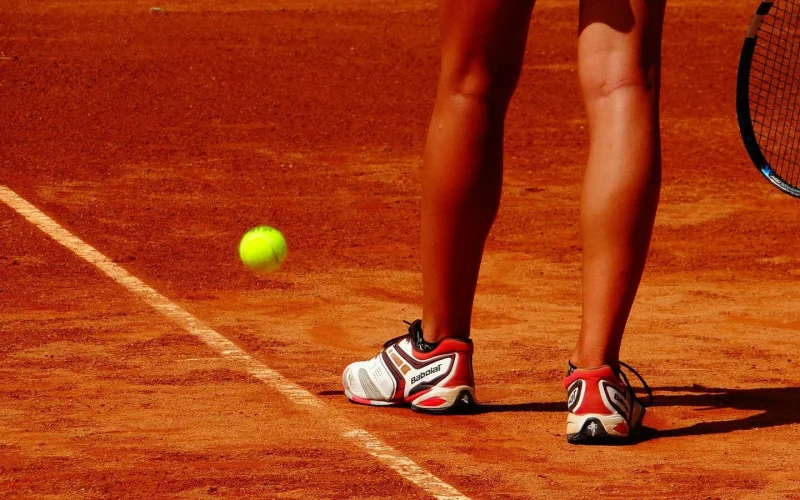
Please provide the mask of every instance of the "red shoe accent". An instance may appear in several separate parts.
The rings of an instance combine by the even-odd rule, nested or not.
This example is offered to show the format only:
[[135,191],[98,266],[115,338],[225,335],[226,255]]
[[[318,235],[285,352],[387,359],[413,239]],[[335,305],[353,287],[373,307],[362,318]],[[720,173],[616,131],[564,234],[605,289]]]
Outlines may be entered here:
[[624,422],[617,424],[614,428],[614,430],[622,435],[627,435],[631,432],[630,431],[628,424]]
[[371,404],[370,400],[351,395],[350,397],[353,402],[366,405],[370,405]]
[[420,398],[430,392],[430,389],[426,389],[424,390],[411,395],[404,400],[405,403],[411,403],[415,400]]
[[582,403],[572,412],[577,415],[596,414],[606,415],[612,413],[603,401],[599,391],[599,383],[601,380],[616,387],[621,392],[625,395],[626,387],[622,385],[614,371],[608,366],[603,366],[599,368],[590,370],[583,369],[577,370],[563,380],[564,389],[568,390],[573,383],[578,380],[582,380],[586,383],[582,389]]
[[439,406],[444,403],[447,402],[443,399],[438,397],[432,397],[422,402],[417,404],[417,406],[430,407],[434,407]]

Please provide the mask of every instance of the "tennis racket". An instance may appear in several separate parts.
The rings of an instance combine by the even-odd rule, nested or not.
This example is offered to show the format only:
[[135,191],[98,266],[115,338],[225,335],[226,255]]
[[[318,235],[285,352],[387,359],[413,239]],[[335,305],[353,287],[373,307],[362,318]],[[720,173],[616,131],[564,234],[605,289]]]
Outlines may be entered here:
[[737,93],[737,113],[741,134],[750,157],[760,172],[780,190],[794,197],[800,196],[800,0],[763,1],[758,9],[745,39],[738,70]]

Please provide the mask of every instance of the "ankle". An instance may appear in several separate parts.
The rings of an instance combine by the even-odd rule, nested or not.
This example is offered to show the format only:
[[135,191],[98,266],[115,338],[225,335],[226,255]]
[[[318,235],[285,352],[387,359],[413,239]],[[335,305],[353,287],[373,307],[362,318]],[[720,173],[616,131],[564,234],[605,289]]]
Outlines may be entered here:
[[423,341],[433,344],[447,338],[452,338],[466,340],[469,338],[469,325],[464,329],[454,329],[445,325],[442,325],[432,320],[423,319],[423,322],[421,326]]
[[579,369],[596,369],[605,366],[611,366],[613,369],[619,366],[618,356],[600,355],[586,355],[577,351],[570,357],[569,362],[570,366]]

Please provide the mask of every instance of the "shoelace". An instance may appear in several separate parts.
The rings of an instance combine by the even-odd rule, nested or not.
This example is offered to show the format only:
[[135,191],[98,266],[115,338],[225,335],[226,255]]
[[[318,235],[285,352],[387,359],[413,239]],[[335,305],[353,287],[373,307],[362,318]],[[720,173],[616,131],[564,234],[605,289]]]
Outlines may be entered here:
[[[628,364],[620,361],[619,375],[621,379],[626,385],[635,400],[644,407],[650,407],[653,403],[653,397],[652,390],[640,374]],[[622,370],[623,366],[625,368],[635,375],[641,383],[648,396],[647,402],[641,401],[637,396],[631,385],[627,376]]]
[[398,342],[407,337],[411,337],[412,342],[416,340],[415,337],[414,324],[420,320],[418,320],[412,323],[405,320],[402,321],[409,326],[407,333],[396,337],[389,340],[384,343],[384,349]]
[[384,343],[383,349],[385,349],[407,337],[410,337],[411,341],[420,352],[431,352],[438,344],[438,342],[434,344],[429,344],[422,339],[421,320],[416,320],[411,322],[404,320],[402,321],[409,326],[407,333],[391,339]]

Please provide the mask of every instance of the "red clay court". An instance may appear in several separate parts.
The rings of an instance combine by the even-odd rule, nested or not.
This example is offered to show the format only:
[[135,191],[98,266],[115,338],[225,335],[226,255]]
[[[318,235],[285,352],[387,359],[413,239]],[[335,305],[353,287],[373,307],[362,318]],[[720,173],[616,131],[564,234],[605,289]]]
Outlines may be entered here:
[[[800,205],[765,182],[744,153],[735,118],[735,77],[740,47],[756,3],[670,0],[665,30],[663,91],[664,189],[651,254],[622,354],[653,386],[657,400],[646,416],[647,440],[624,447],[574,447],[565,443],[562,377],[580,323],[578,196],[587,140],[575,66],[577,1],[542,0],[536,9],[523,76],[509,115],[505,193],[478,287],[473,339],[480,414],[445,418],[350,405],[341,393],[340,372],[351,361],[368,357],[422,311],[418,258],[419,165],[439,68],[435,3],[418,0],[209,0],[150,3],[137,0],[37,1],[3,0],[0,10],[0,187],[0,274],[0,496],[7,498],[622,498],[800,498],[796,443],[800,440],[800,244]],[[260,278],[241,266],[235,249],[243,232],[259,223],[279,227],[289,242],[289,258],[280,272]]]

